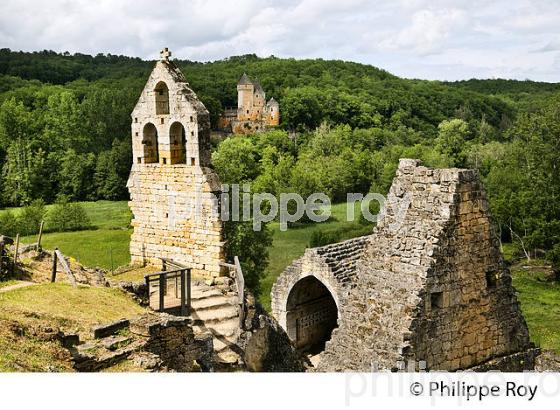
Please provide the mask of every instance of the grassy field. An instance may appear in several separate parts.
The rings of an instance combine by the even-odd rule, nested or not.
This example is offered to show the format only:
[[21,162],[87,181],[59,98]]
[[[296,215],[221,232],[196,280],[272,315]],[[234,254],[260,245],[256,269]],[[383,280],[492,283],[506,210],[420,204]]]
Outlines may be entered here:
[[[82,202],[91,220],[94,229],[74,232],[52,233],[43,234],[42,246],[47,249],[53,249],[57,247],[66,255],[74,258],[84,265],[92,267],[99,267],[109,270],[128,264],[130,260],[129,249],[130,236],[133,230],[129,229],[131,214],[126,201]],[[329,221],[316,224],[307,224],[303,226],[291,228],[284,232],[280,231],[278,222],[270,225],[273,232],[273,244],[270,250],[270,261],[266,276],[262,282],[261,302],[268,309],[270,305],[270,290],[277,277],[293,260],[302,255],[308,245],[312,234],[317,230],[329,233],[341,232],[341,238],[345,239],[368,233],[372,228],[358,223],[359,206],[356,202],[355,207],[356,222],[346,222],[346,215],[347,209],[346,204],[337,204],[332,207],[332,216]],[[31,243],[37,240],[36,236],[22,237],[23,243]]]
[[[42,246],[47,249],[59,248],[63,254],[73,257],[85,266],[100,267],[109,270],[115,269],[120,266],[126,265],[130,262],[129,249],[130,236],[132,232],[130,228],[131,215],[127,201],[99,201],[97,202],[86,202],[82,203],[93,225],[93,229],[83,231],[55,233],[47,233],[43,235]],[[22,237],[22,242],[27,243],[37,242],[37,235]]]
[[544,349],[553,350],[560,355],[560,283],[548,281],[550,270],[542,260],[534,260],[529,263],[523,261],[516,264],[511,268],[513,284],[518,293],[518,297],[530,332],[531,340]]

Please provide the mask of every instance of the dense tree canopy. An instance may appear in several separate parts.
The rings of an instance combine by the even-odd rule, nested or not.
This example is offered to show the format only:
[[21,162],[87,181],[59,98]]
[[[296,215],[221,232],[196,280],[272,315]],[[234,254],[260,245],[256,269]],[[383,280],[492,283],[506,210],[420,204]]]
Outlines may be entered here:
[[[324,192],[335,201],[343,201],[347,192],[386,192],[391,182],[399,157],[416,157],[433,166],[473,167],[479,169],[487,187],[492,209],[504,240],[515,241],[528,256],[536,254],[560,255],[559,159],[560,129],[560,88],[558,84],[503,80],[473,80],[451,83],[401,79],[372,66],[340,61],[280,59],[245,55],[209,63],[176,61],[192,86],[209,110],[214,125],[223,109],[236,105],[236,82],[243,71],[259,79],[268,96],[280,102],[282,123],[279,129],[254,136],[229,138],[220,143],[213,155],[213,162],[224,183],[251,182],[253,191],[302,193]],[[0,54],[0,207],[30,204],[38,198],[50,203],[62,198],[71,200],[122,199],[127,197],[126,182],[131,162],[130,113],[153,65],[150,61],[115,55],[60,54],[49,51],[26,53],[1,49]],[[230,228],[239,233],[243,226]]]

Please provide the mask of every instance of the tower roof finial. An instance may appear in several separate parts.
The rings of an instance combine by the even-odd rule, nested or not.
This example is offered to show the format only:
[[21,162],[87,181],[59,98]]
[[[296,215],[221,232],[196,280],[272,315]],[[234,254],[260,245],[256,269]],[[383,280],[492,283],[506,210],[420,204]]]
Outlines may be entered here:
[[163,61],[169,61],[169,56],[170,58],[172,54],[167,47],[160,51],[160,60]]

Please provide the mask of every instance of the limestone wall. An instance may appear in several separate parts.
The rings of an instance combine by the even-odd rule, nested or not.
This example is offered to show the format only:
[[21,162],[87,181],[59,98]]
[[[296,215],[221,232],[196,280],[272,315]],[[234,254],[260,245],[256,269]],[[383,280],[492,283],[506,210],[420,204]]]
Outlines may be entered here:
[[[402,159],[385,208],[386,215],[370,238],[362,260],[358,263],[356,283],[346,303],[340,307],[341,324],[328,343],[319,365],[319,370],[350,370],[393,369],[401,360],[426,361],[428,369],[454,370],[479,364],[492,358],[525,350],[529,347],[528,332],[512,287],[510,275],[503,262],[488,210],[488,204],[476,171],[455,169],[434,170],[420,166],[418,161]],[[409,202],[406,217],[398,230],[390,227],[396,221],[394,210]]]
[[[271,302],[273,314],[284,329],[288,329],[288,301],[296,284],[309,277],[314,277],[328,289],[338,308],[345,304],[356,275],[356,263],[360,258],[369,237],[365,236],[313,249],[307,249],[303,257],[299,258],[282,273],[273,286],[271,293]],[[338,317],[338,325],[344,318]],[[308,300],[313,300],[312,294]]]
[[218,216],[216,204],[211,194],[219,190],[219,183],[216,175],[210,169],[193,167],[186,165],[165,166],[158,164],[133,166],[128,185],[131,197],[129,205],[133,214],[132,225],[134,229],[131,239],[130,248],[132,263],[161,265],[160,257],[169,258],[193,268],[193,273],[205,276],[218,276],[221,270],[219,263],[223,260],[222,223]]

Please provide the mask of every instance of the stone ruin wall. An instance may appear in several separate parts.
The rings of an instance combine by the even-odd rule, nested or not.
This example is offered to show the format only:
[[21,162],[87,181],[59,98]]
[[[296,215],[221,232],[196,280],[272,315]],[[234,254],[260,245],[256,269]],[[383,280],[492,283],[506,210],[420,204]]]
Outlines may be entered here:
[[[317,248],[307,249],[304,255],[287,268],[274,284],[271,294],[271,301],[272,313],[293,340],[295,339],[295,330],[298,325],[297,321],[314,322],[312,326],[300,326],[298,331],[303,339],[296,344],[299,349],[315,336],[311,333],[322,332],[322,327],[329,322],[331,314],[336,313],[330,311],[334,306],[329,305],[326,298],[318,299],[309,292],[319,293],[316,288],[307,290],[300,287],[294,289],[295,285],[306,279],[315,278],[328,289],[338,310],[345,305],[356,276],[356,264],[362,253],[368,237],[364,236]],[[300,306],[291,306],[293,298],[298,299],[313,300],[313,303],[305,303]],[[288,311],[296,310],[295,314],[288,316]],[[342,318],[338,317],[339,325]]]
[[[466,368],[493,358],[525,350],[530,347],[527,328],[511,285],[511,278],[499,251],[499,243],[489,215],[487,200],[476,171],[453,169],[434,170],[419,166],[419,161],[402,159],[390,192],[385,217],[371,236],[362,260],[359,264],[356,284],[340,313],[343,319],[328,343],[318,368],[323,371],[394,369],[400,361],[425,361],[428,369],[456,370]],[[402,226],[396,231],[389,225],[396,220],[393,205],[402,206],[408,192],[412,199]]]
[[[272,291],[272,311],[282,327],[288,331],[287,311],[290,294],[307,276],[315,277],[329,289],[338,307],[338,325],[321,356],[317,371],[369,371],[377,369],[395,369],[403,362],[425,361],[428,369],[453,370],[468,368],[501,357],[527,357],[527,363],[533,363],[527,328],[516,299],[509,272],[505,266],[499,248],[499,241],[492,223],[485,194],[476,171],[455,169],[434,170],[421,166],[417,160],[401,160],[383,211],[385,215],[371,235],[320,248],[310,249],[281,274]],[[399,209],[407,211],[401,226],[392,224],[397,221],[395,213]],[[507,360],[510,371],[513,363],[520,360]]]
[[[180,70],[171,61],[164,60],[157,62],[132,114],[133,157],[134,161],[128,183],[131,200],[129,205],[133,215],[132,225],[134,229],[130,242],[131,264],[162,266],[160,258],[169,258],[193,268],[193,274],[207,277],[220,275],[221,269],[219,263],[223,261],[222,223],[219,218],[217,204],[210,194],[220,192],[220,184],[214,171],[210,167],[210,125],[208,112],[189,86]],[[157,130],[159,162],[146,164],[145,138],[143,132],[147,124],[153,124]],[[175,164],[177,144],[171,139],[171,125],[179,122],[183,127],[186,140],[186,157],[184,163]],[[162,81],[168,88],[168,113],[156,114],[156,89]]]

